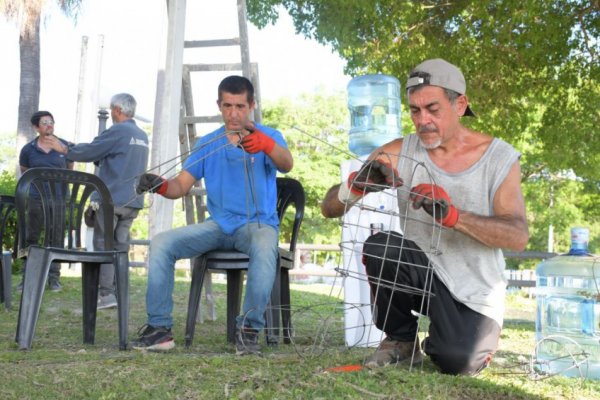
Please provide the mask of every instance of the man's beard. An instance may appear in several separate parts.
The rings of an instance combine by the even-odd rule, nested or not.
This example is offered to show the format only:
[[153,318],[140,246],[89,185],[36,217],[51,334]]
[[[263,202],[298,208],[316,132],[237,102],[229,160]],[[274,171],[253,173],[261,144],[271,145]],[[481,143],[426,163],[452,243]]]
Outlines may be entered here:
[[441,139],[437,139],[435,142],[427,144],[420,138],[419,139],[421,146],[427,150],[432,150],[438,148],[441,144],[442,143]]
[[[427,150],[430,150],[435,149],[440,146],[442,142],[441,138],[439,138],[432,143],[428,144],[425,143],[420,136],[419,137],[418,135],[421,146]],[[437,133],[438,131],[435,127],[431,127],[426,125],[426,126],[421,127],[418,131],[419,134],[424,133]]]

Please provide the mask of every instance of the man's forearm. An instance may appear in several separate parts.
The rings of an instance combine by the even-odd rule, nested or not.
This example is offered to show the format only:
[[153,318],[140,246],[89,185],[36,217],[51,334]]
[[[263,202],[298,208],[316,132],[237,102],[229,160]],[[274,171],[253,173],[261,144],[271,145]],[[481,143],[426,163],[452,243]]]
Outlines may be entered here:
[[490,247],[507,249],[515,251],[523,251],[527,244],[529,235],[527,222],[520,217],[508,216],[494,216],[490,217],[478,215],[464,211],[460,211],[460,216],[454,229],[471,237]]
[[270,154],[266,155],[271,158],[276,165],[277,169],[285,173],[290,172],[293,167],[293,158],[290,151],[283,147],[276,144]]
[[321,211],[323,216],[327,218],[333,218],[340,217],[345,214],[346,209],[346,205],[338,200],[338,193],[340,186],[339,184],[330,188],[325,196],[324,200],[321,204]]

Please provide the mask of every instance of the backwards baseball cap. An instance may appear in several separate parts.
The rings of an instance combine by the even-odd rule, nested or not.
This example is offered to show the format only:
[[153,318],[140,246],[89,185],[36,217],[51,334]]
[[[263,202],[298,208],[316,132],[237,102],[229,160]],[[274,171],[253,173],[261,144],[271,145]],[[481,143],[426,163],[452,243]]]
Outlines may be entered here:
[[[420,85],[426,85],[437,86],[442,88],[451,90],[460,94],[464,95],[466,91],[466,86],[465,79],[461,71],[455,66],[440,58],[425,61],[415,67],[410,74],[406,84],[406,89]],[[466,116],[475,116],[468,105],[464,114]]]

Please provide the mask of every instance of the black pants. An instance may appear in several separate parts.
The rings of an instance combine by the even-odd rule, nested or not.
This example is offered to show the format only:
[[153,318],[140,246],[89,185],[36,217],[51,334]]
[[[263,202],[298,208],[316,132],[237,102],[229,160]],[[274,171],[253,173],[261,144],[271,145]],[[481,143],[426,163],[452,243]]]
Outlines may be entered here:
[[[403,238],[398,232],[380,232],[368,238],[363,246],[363,258],[375,304],[375,325],[393,339],[401,341],[414,341],[417,333],[417,317],[411,313],[411,309],[428,315],[430,320],[429,333],[424,343],[424,351],[444,373],[472,375],[477,373],[487,366],[498,345],[500,327],[496,321],[473,310],[454,299],[447,288],[435,275],[430,268],[426,268],[429,264],[428,256],[413,242]],[[429,289],[431,290],[432,296],[423,296]]]

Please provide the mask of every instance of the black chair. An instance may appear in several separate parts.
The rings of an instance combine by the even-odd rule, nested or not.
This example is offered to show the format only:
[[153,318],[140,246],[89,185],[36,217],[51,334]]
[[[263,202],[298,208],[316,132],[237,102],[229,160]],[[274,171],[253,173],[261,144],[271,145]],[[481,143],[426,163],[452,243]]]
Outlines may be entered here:
[[10,216],[15,208],[15,200],[14,196],[1,195],[0,198],[0,250],[2,250],[2,256],[0,260],[0,268],[2,273],[0,275],[0,302],[3,301],[7,310],[11,309],[12,262],[12,258],[15,248],[13,245],[13,252],[5,251],[3,249],[4,236],[6,232],[6,226]]
[[[304,213],[305,199],[304,189],[299,181],[289,178],[277,178],[277,212],[281,223],[289,205],[295,206],[295,213],[290,243],[287,249],[279,248],[279,258],[277,272],[271,296],[271,303],[266,312],[266,335],[268,344],[277,344],[279,336],[280,316],[283,327],[284,341],[289,344],[291,333],[289,271],[293,268],[296,243]],[[234,342],[236,318],[240,311],[242,289],[243,283],[243,271],[247,270],[249,260],[246,254],[236,251],[223,251],[215,250],[193,259],[192,279],[189,299],[185,338],[186,348],[192,344],[196,321],[205,274],[210,270],[222,270],[226,272],[227,278],[227,338],[229,342]]]
[[[32,341],[47,277],[51,262],[82,263],[83,335],[83,343],[94,344],[95,334],[99,273],[101,264],[112,263],[115,267],[119,329],[119,348],[124,351],[127,347],[128,311],[129,307],[128,288],[129,284],[127,251],[113,251],[113,218],[114,208],[111,196],[104,183],[97,176],[83,172],[64,169],[33,168],[26,171],[17,183],[16,196],[17,217],[19,237],[18,256],[26,259],[26,263],[16,336],[16,340],[20,349],[30,349]],[[94,191],[98,193],[104,214],[105,237],[104,241],[107,251],[86,251],[81,245],[81,232],[82,220],[89,197]],[[43,234],[42,243],[28,246],[26,238],[27,218],[27,205],[31,198],[30,191],[34,187],[40,195],[44,213]]]

